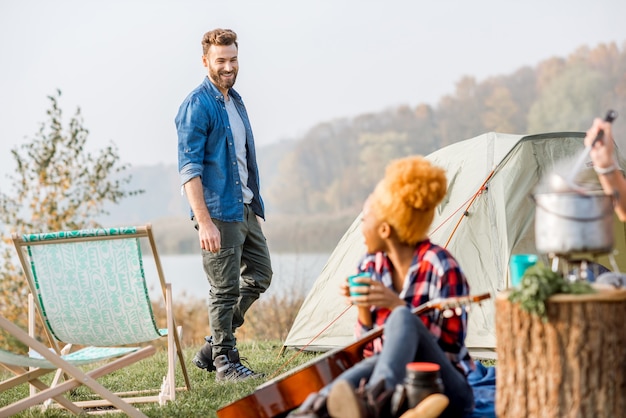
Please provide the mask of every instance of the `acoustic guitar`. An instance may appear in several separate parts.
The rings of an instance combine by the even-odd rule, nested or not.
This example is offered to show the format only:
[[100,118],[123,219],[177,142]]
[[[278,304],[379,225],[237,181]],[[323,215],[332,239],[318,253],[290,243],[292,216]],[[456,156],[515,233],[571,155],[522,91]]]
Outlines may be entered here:
[[[345,347],[335,349],[327,352],[298,367],[262,384],[251,394],[217,410],[217,418],[269,418],[284,417],[292,410],[300,406],[309,394],[318,391],[356,363],[363,359],[362,350],[366,344],[382,335],[383,327],[372,330],[355,342]],[[412,313],[418,315],[437,309],[441,311],[445,317],[461,314],[460,310],[463,306],[480,302],[491,297],[489,293],[479,295],[437,299],[432,300],[413,309]]]

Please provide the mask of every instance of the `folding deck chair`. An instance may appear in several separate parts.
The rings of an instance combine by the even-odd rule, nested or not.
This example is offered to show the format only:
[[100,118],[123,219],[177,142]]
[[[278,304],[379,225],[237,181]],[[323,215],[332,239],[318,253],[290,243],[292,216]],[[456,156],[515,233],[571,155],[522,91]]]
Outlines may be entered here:
[[[0,365],[15,374],[15,376],[0,382],[0,393],[22,384],[27,383],[37,388],[39,392],[0,408],[0,418],[9,417],[32,406],[43,403],[48,399],[53,399],[66,409],[76,414],[81,414],[85,412],[82,408],[64,397],[63,393],[81,385],[86,385],[95,393],[108,400],[112,406],[134,418],[146,418],[145,414],[138,410],[98,383],[96,379],[101,376],[150,356],[156,352],[155,348],[151,345],[142,348],[136,347],[125,347],[95,350],[88,348],[74,352],[68,355],[60,356],[13,323],[0,315],[0,327],[31,349],[31,355],[23,355],[0,349]],[[40,377],[54,372],[60,370],[73,378],[60,384],[50,387],[41,381]],[[87,373],[77,367],[106,360],[121,356],[122,357]]]
[[[61,354],[61,344],[88,346],[95,350],[102,347],[114,347],[146,343],[163,338],[167,339],[168,369],[160,389],[138,390],[119,395],[128,403],[158,402],[162,405],[175,398],[177,389],[191,389],[180,342],[181,328],[176,326],[173,314],[171,285],[166,283],[150,225],[145,226],[82,230],[18,235],[13,234],[13,241],[36,304],[36,315],[41,319],[46,336],[53,350]],[[167,329],[157,329],[146,283],[141,241],[147,242],[145,246],[151,250],[161,288],[167,316]],[[112,404],[107,398],[93,401],[76,402],[78,406],[93,407]],[[176,388],[176,356],[179,360],[184,381],[184,387]],[[35,313],[30,312],[31,319]]]

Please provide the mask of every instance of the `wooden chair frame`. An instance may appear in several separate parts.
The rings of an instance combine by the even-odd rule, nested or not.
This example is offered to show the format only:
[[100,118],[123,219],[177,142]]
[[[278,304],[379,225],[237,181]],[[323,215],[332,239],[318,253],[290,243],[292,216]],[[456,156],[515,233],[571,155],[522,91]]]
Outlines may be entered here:
[[[139,403],[158,402],[162,405],[175,399],[176,391],[191,388],[180,342],[181,338],[182,328],[176,326],[173,313],[171,284],[166,282],[150,224],[143,226],[56,232],[52,233],[13,235],[13,242],[30,288],[35,300],[34,308],[29,309],[30,328],[34,330],[35,317],[42,323],[46,338],[52,350],[56,353],[57,357],[61,355],[61,345],[76,344],[80,346],[97,345],[98,341],[76,341],[60,338],[58,329],[53,329],[50,310],[46,311],[46,297],[38,281],[47,279],[39,275],[36,264],[43,262],[34,258],[39,245],[68,245],[77,244],[86,246],[95,241],[105,241],[109,242],[120,239],[130,240],[137,250],[137,267],[141,271],[133,272],[139,280],[143,280],[142,285],[146,288],[143,266],[146,259],[142,257],[140,242],[146,240],[153,257],[165,305],[167,320],[167,330],[158,330],[152,316],[155,332],[144,342],[148,343],[161,337],[167,338],[168,371],[159,389],[140,390],[117,394],[127,403]],[[80,407],[95,407],[113,404],[109,398],[104,398],[92,401],[76,402]],[[184,387],[176,387],[175,373],[177,358],[180,363],[184,380]],[[59,366],[54,385],[67,370]],[[146,292],[145,297],[147,301],[141,300],[141,303],[151,303]],[[146,308],[152,317],[151,306]],[[55,264],[54,260],[45,260],[51,264]],[[109,328],[118,325],[109,323]],[[148,395],[157,391],[158,394]]]

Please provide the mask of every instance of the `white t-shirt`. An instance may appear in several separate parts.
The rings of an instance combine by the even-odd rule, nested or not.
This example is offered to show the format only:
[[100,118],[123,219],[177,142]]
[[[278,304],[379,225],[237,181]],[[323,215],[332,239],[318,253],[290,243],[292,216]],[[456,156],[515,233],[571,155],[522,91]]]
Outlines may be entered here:
[[247,160],[246,139],[246,132],[245,127],[232,99],[228,96],[228,100],[225,100],[225,106],[228,114],[230,126],[233,135],[239,174],[242,190],[244,203],[247,204],[251,203],[254,196],[252,190],[247,186],[248,176]]

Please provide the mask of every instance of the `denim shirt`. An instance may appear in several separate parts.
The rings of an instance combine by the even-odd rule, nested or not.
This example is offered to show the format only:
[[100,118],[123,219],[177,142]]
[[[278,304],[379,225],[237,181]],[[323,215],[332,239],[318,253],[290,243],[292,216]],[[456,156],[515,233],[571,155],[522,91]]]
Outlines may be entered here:
[[[200,176],[203,188],[204,198],[211,217],[226,222],[234,222],[243,221],[244,206],[233,136],[230,126],[223,95],[206,76],[203,83],[190,93],[181,105],[175,120],[178,136],[178,167],[182,186],[194,177]],[[259,192],[260,187],[254,140],[250,123],[244,104],[239,94],[231,87],[229,94],[242,119],[246,132],[247,167],[249,172],[248,186],[255,195],[250,206],[256,214],[264,219],[264,205]]]

